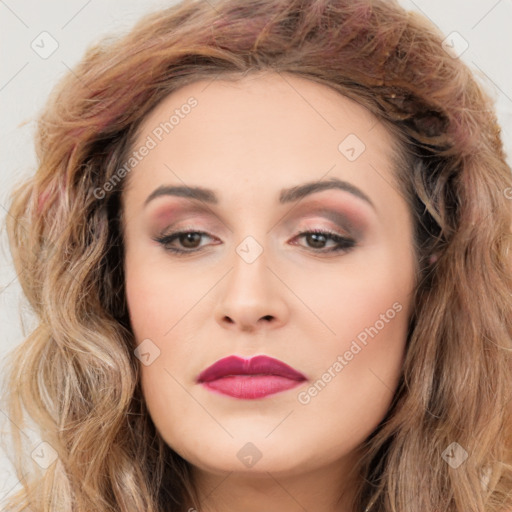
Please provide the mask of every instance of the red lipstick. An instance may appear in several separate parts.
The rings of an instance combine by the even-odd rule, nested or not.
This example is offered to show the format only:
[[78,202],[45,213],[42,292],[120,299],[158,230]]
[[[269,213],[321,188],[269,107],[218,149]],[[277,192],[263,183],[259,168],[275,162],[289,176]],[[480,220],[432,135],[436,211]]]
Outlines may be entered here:
[[247,359],[234,356],[230,356],[219,360],[199,374],[197,381],[208,389],[215,392],[241,399],[257,399],[293,388],[307,379],[304,375],[277,359],[262,355]]

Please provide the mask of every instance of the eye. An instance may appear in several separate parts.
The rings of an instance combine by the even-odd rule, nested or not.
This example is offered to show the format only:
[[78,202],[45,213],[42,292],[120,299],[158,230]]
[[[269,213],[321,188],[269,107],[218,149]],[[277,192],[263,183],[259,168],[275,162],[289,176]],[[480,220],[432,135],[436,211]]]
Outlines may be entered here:
[[[198,244],[200,241],[202,236],[207,236],[211,239],[207,233],[200,231],[179,231],[155,238],[154,240],[162,245],[167,251],[177,254],[183,254],[197,252]],[[176,241],[180,242],[185,249],[183,249],[170,245]]]
[[[309,248],[318,253],[335,253],[344,251],[347,252],[356,246],[356,240],[346,237],[337,233],[325,230],[317,229],[311,229],[313,230],[303,231],[296,235],[293,240],[303,238],[310,244]],[[178,255],[183,255],[196,253],[202,250],[200,244],[201,238],[205,236],[211,238],[206,232],[189,230],[183,230],[164,235],[153,239],[163,246],[165,250]],[[325,246],[329,241],[334,242],[334,247],[326,249]],[[171,245],[178,241],[182,248]]]
[[[311,244],[313,249],[324,249],[314,252],[327,253],[346,251],[346,252],[355,247],[356,243],[354,239],[344,236],[334,232],[318,229],[312,229],[312,230],[300,232],[295,238],[303,238]],[[334,242],[334,247],[325,250],[325,244],[329,241]]]

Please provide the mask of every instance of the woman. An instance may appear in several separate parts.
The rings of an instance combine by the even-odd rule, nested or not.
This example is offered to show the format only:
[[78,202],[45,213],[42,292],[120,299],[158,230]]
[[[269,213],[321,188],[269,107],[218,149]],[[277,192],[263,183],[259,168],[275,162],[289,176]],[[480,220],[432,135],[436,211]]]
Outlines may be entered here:
[[[385,1],[222,1],[214,3],[191,1],[145,17],[127,36],[91,47],[78,67],[56,87],[38,126],[38,173],[14,192],[7,224],[21,285],[39,318],[39,326],[12,355],[7,411],[16,425],[23,425],[22,404],[41,429],[44,469],[26,478],[20,460],[18,476],[25,486],[7,510],[229,511],[233,510],[402,511],[504,511],[512,508],[512,344],[510,251],[512,182],[491,102],[461,61],[444,52],[441,35],[422,18]],[[20,434],[12,431],[16,454],[22,454]]]

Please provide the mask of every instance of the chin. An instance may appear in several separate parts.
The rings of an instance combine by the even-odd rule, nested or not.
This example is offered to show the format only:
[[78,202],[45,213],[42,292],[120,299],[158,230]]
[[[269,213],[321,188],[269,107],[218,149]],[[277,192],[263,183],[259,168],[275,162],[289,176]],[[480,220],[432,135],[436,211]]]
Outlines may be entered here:
[[[180,450],[179,454],[191,464],[199,469],[213,473],[219,473],[234,472],[255,475],[259,474],[268,476],[268,472],[275,473],[291,474],[303,472],[306,467],[310,468],[311,461],[305,456],[302,444],[284,446],[277,438],[272,441],[248,441],[230,440],[223,444],[215,442],[215,448],[204,452]],[[302,451],[302,457],[298,456]]]

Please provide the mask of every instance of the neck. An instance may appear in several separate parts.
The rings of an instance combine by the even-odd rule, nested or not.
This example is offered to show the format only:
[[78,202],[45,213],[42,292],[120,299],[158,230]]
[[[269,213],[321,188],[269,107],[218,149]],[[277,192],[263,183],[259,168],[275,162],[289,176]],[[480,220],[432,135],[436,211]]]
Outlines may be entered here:
[[[198,492],[199,505],[197,512],[259,512],[263,509],[267,512],[301,512],[312,510],[316,512],[353,512],[353,502],[356,477],[351,470],[355,468],[354,457],[341,462],[338,460],[327,466],[300,472],[289,471],[277,472],[251,469],[243,472],[231,471],[214,473],[192,466],[192,474],[194,485]],[[185,512],[196,512],[194,506],[187,506]]]

